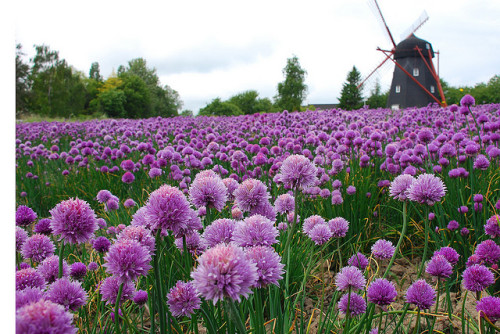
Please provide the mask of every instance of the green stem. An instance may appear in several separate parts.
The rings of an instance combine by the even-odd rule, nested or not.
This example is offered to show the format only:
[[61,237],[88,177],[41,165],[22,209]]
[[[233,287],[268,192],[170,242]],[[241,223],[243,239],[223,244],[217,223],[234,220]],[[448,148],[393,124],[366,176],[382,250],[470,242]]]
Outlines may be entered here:
[[397,256],[401,246],[402,242],[404,239],[407,229],[407,203],[405,200],[403,203],[403,225],[400,236],[393,255],[389,263],[383,276],[383,278],[386,278]]
[[117,298],[115,304],[114,316],[115,324],[115,332],[116,334],[120,333],[119,318],[119,308],[122,294],[124,283],[121,283],[118,291]]
[[415,329],[415,333],[419,333],[420,331],[420,316],[421,316],[420,312],[420,308],[418,308],[417,315],[417,320]]
[[62,278],[63,274],[63,258],[64,244],[65,246],[64,242],[61,242],[61,246],[59,254],[59,266],[58,277],[59,279]]
[[229,318],[231,321],[236,327],[238,333],[242,334],[246,333],[246,329],[244,324],[240,316],[239,310],[237,308],[233,300],[232,300],[228,298],[224,301],[224,305],[226,309],[226,313],[228,313]]
[[418,271],[416,280],[418,280],[421,276],[422,275],[425,264],[426,257],[428,249],[428,242],[429,236],[430,222],[428,218],[428,208],[426,211],[426,217],[424,217],[425,231],[425,233],[424,248],[420,267]]
[[351,292],[351,288],[349,285],[348,294],[348,299],[346,315],[346,324],[343,333],[348,334],[350,329],[350,318],[351,318],[350,314],[350,310]]
[[465,304],[468,292],[466,289],[465,294],[463,297],[462,305],[461,316],[462,329],[462,333],[466,333],[465,328]]
[[[156,248],[157,250],[153,260],[154,264],[155,279],[157,304],[158,308],[157,310],[159,314],[160,326],[160,332],[165,334],[166,330],[165,315],[163,300],[164,300],[164,296],[162,292],[162,281],[160,273],[159,264],[159,253],[161,237],[161,229],[158,229],[156,237]],[[154,311],[151,315],[151,321],[154,322]]]

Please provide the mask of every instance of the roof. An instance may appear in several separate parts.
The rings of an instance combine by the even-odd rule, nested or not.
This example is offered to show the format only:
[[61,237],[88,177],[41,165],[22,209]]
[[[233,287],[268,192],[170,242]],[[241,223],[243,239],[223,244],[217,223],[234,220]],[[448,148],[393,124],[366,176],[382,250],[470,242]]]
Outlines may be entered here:
[[396,48],[394,55],[394,59],[409,57],[421,57],[416,49],[416,47],[420,48],[424,57],[429,58],[427,49],[430,49],[432,58],[434,57],[434,53],[431,44],[427,41],[419,38],[412,34],[406,39],[399,43]]

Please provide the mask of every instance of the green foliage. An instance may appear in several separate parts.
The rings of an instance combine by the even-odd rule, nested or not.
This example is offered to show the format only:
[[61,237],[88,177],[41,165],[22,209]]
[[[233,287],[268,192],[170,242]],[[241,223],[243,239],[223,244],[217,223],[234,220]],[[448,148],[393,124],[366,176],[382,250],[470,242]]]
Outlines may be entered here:
[[344,84],[341,92],[341,96],[339,99],[339,108],[346,110],[352,110],[361,108],[363,105],[363,99],[361,89],[356,88],[361,82],[361,74],[354,65],[353,69],[348,73],[347,80]]
[[381,94],[381,88],[380,83],[377,79],[375,86],[371,92],[371,96],[367,99],[366,103],[369,107],[374,109],[377,108],[385,108],[387,103],[388,93],[388,92]]
[[294,111],[299,110],[303,102],[307,95],[307,86],[305,83],[305,75],[308,73],[300,66],[298,57],[294,56],[291,58],[287,59],[287,64],[282,72],[286,79],[282,82],[278,83],[277,89],[278,93],[275,97],[275,105],[282,110]]
[[122,89],[125,96],[124,111],[125,109],[125,118],[145,118],[150,117],[151,108],[152,106],[149,89],[145,82],[139,76],[131,74],[125,74],[121,76],[123,84],[120,88]]
[[207,104],[205,107],[200,109],[198,115],[201,116],[234,116],[243,114],[240,108],[236,105],[228,101],[223,101],[218,97],[213,99],[211,103]]
[[272,102],[267,98],[258,98],[259,93],[254,90],[249,90],[233,96],[227,101],[235,105],[245,114],[251,114],[263,112],[266,113],[271,111],[272,106]]
[[110,117],[115,118],[121,118],[125,117],[126,112],[124,106],[126,102],[126,97],[124,91],[116,88],[112,88],[104,91],[100,93],[98,99],[98,103],[99,109]]
[[26,55],[22,51],[22,45],[17,43],[16,48],[16,115],[22,114],[27,111],[29,101],[30,93],[30,89],[29,72],[30,68],[29,65],[23,62],[22,56]]
[[472,95],[475,99],[477,104],[500,103],[500,75],[495,75],[486,83],[479,83],[472,87],[464,86],[454,87],[450,86],[447,82],[441,79],[441,83],[446,101],[448,105],[459,104],[462,97],[466,94]]

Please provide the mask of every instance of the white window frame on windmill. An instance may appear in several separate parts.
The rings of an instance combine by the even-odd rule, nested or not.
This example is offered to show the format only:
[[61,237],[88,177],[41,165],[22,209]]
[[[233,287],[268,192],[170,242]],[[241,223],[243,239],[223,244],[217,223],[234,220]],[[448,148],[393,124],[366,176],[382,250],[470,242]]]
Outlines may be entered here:
[[401,86],[400,85],[396,85],[395,88],[395,93],[400,93],[401,91]]
[[419,76],[419,68],[413,68],[413,76],[415,77]]
[[430,87],[430,91],[433,95],[435,93],[435,89],[434,85],[431,85]]

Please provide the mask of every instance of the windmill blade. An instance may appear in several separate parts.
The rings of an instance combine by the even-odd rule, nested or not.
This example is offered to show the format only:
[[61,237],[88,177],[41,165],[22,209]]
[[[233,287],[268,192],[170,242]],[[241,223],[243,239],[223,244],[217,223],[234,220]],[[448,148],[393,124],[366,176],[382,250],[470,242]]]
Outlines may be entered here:
[[406,39],[413,34],[419,29],[428,21],[429,17],[427,14],[425,10],[424,10],[420,16],[404,33],[400,36],[402,40]]
[[385,56],[385,57],[380,64],[373,69],[367,76],[363,78],[361,82],[357,87],[359,89],[364,86],[366,86],[376,77],[380,77],[380,75],[387,71],[391,64],[391,62],[387,62],[390,58],[391,55],[392,57],[392,52],[389,56]]
[[382,28],[385,32],[389,38],[394,48],[396,48],[396,44],[392,35],[383,16],[379,6],[377,0],[368,0],[368,4],[372,10],[372,11],[377,18]]

